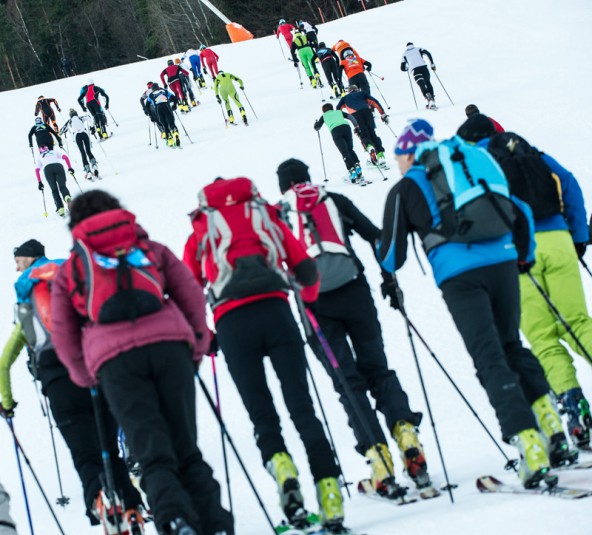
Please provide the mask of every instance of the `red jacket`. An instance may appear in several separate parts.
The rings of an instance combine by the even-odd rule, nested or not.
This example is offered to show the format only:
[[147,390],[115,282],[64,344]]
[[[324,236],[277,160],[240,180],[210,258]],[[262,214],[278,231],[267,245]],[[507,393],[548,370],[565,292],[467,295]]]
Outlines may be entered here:
[[164,86],[166,83],[164,77],[166,73],[168,80],[169,85],[175,81],[179,80],[179,73],[182,72],[185,76],[189,77],[189,72],[182,68],[178,65],[172,64],[174,65],[169,65],[160,73],[160,78]]
[[276,38],[280,39],[279,38],[279,34],[283,35],[289,47],[291,47],[293,40],[293,36],[292,32],[296,29],[293,25],[288,23],[285,23],[280,25],[276,31]]
[[208,48],[201,50],[200,53],[200,58],[208,63],[214,62],[218,61],[219,57],[214,51]]
[[[73,382],[82,387],[89,387],[97,383],[96,376],[102,364],[124,352],[134,348],[165,341],[183,341],[192,346],[194,361],[199,362],[207,351],[210,343],[211,335],[206,323],[204,293],[184,264],[164,245],[148,240],[148,244],[155,255],[168,297],[162,309],[152,314],[140,317],[133,322],[128,321],[108,324],[89,323],[75,311],[68,289],[67,264],[72,261],[72,257],[62,266],[52,286],[51,310],[52,316],[52,340],[59,358],[66,367]],[[138,238],[147,239],[146,232],[137,225]],[[85,225],[85,220],[74,229]],[[196,339],[195,333],[199,333],[201,337]]]

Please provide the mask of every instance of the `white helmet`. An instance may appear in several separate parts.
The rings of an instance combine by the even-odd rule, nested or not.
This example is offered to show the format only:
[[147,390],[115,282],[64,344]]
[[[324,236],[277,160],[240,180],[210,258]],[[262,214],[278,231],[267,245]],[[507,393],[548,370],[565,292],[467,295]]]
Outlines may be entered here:
[[87,84],[90,85],[94,85],[94,80],[91,78],[90,78],[87,80]]

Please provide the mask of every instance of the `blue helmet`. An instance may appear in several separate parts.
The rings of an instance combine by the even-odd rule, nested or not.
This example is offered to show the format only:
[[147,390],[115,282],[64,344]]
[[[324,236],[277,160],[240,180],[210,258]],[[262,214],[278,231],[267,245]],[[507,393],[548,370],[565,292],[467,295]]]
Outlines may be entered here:
[[284,24],[286,23],[285,19],[280,19],[279,21],[279,25]]

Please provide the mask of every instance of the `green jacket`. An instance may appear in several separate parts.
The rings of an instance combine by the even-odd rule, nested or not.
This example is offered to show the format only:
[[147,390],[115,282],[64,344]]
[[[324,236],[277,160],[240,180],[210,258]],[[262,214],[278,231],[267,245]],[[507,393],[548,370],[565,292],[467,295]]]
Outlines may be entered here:
[[233,80],[239,83],[239,87],[243,87],[243,80],[229,73],[224,72],[220,72],[216,77],[214,83],[214,87],[215,95],[218,96],[220,91],[224,96],[234,92],[235,92],[235,88],[233,84]]
[[325,123],[331,132],[334,129],[339,126],[345,125],[347,124],[347,120],[351,121],[354,128],[358,128],[358,124],[355,118],[350,114],[343,112],[340,110],[330,110],[323,113],[322,117],[317,121],[315,123],[315,128],[318,132],[324,123]]
[[13,408],[14,402],[12,395],[10,372],[11,367],[26,344],[26,341],[20,323],[16,323],[0,357],[0,395],[2,404],[5,409]]

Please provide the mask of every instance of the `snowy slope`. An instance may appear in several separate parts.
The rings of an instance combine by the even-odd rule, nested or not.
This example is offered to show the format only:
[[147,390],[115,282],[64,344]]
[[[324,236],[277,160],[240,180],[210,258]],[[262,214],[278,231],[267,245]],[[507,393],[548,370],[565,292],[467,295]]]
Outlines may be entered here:
[[[397,134],[409,118],[421,116],[433,122],[438,138],[452,135],[464,118],[464,106],[472,101],[508,129],[515,130],[562,162],[578,176],[588,202],[592,201],[588,152],[592,114],[585,96],[592,80],[588,71],[592,6],[582,1],[522,0],[414,0],[367,11],[320,27],[320,39],[332,44],[341,38],[350,42],[386,80],[379,85],[390,106],[391,125]],[[217,176],[253,178],[268,200],[279,198],[275,169],[285,158],[296,157],[308,163],[315,180],[323,177],[318,141],[311,124],[320,114],[321,94],[305,86],[301,91],[295,69],[283,58],[274,37],[215,48],[221,57],[220,67],[241,77],[259,119],[254,118],[247,104],[251,125],[225,128],[211,89],[199,96],[202,105],[182,120],[194,143],[182,136],[183,150],[148,147],[148,123],[137,102],[148,80],[156,80],[167,58],[92,73],[94,80],[110,94],[112,113],[121,126],[110,125],[115,136],[94,149],[105,179],[96,185],[118,195],[155,239],[166,243],[180,255],[190,227],[186,214],[195,207],[197,190]],[[453,506],[446,497],[401,508],[356,497],[346,503],[346,523],[371,535],[399,533],[548,533],[581,534],[583,522],[590,523],[590,502],[568,503],[545,498],[480,496],[474,486],[475,477],[489,472],[511,481],[512,476],[503,472],[503,459],[422,348],[417,345],[451,481],[459,485]],[[0,94],[0,114],[4,196],[0,241],[2,265],[0,341],[6,340],[11,328],[12,284],[15,278],[12,247],[33,236],[45,243],[49,257],[65,256],[71,241],[64,222],[52,213],[51,196],[46,194],[51,216],[45,220],[25,137],[32,124],[34,104],[39,94],[58,98],[65,116],[89,75]],[[424,277],[412,256],[400,275],[410,316],[496,436],[500,433],[492,411],[474,376],[474,370],[430,274]],[[20,439],[53,503],[58,494],[48,429],[22,355],[12,370],[14,396],[19,402],[15,424]],[[218,362],[224,412],[229,428],[274,520],[280,520],[274,483],[261,466],[248,418],[221,357]],[[409,39],[433,52],[440,76],[456,105],[452,107],[434,78],[439,112],[416,111],[406,75],[399,71],[400,56]],[[373,170],[366,173],[378,181],[365,189],[348,186],[341,181],[345,169],[326,129],[320,134],[332,189],[346,194],[379,225],[385,196],[399,174],[393,161],[386,183]],[[376,293],[388,355],[411,399],[414,408],[426,411],[403,322]],[[367,475],[365,461],[353,450],[354,439],[326,375],[311,355],[311,362],[349,482]],[[270,531],[235,461],[230,461],[237,535],[257,535]],[[83,514],[79,483],[62,440],[57,438],[66,494],[73,498],[70,506],[57,512],[68,534],[101,533],[90,529]],[[22,534],[28,531],[11,439],[5,425],[0,424],[0,479],[12,494],[12,508]],[[221,483],[224,479],[219,433],[201,393],[199,399],[199,442]],[[282,402],[273,374],[269,374],[283,419],[288,444],[300,470],[309,508],[315,508],[314,491],[303,451]],[[36,532],[45,535],[57,533],[41,497],[26,474]],[[442,484],[444,476],[426,413],[421,432],[433,479]],[[373,288],[378,288],[379,274],[367,245],[355,239]],[[561,482],[592,488],[591,473],[561,474]],[[592,397],[592,378],[589,368],[578,358],[581,382]],[[395,137],[381,124],[378,131],[390,152]],[[80,158],[70,143],[74,166],[82,177]],[[211,385],[210,364],[202,366],[203,378]],[[591,279],[584,279],[588,293],[592,290]]]

